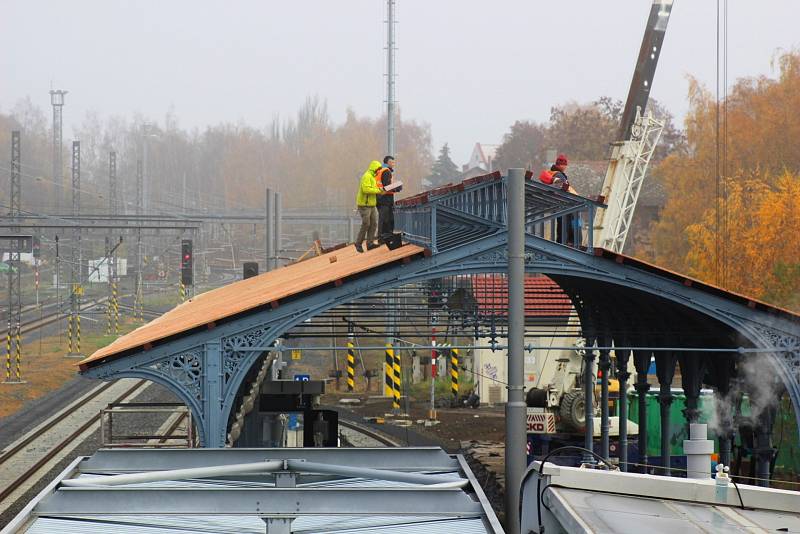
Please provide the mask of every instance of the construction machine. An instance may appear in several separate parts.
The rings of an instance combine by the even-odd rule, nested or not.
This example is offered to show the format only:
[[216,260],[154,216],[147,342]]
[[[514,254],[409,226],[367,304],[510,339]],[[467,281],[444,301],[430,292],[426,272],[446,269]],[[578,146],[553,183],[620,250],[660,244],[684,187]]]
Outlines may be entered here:
[[[608,207],[598,210],[594,222],[594,246],[616,252],[623,250],[636,205],[649,165],[665,123],[646,109],[657,64],[674,0],[653,0],[648,20],[621,120],[617,141],[612,143],[610,159],[601,192],[601,199]],[[534,383],[527,383],[528,433],[548,440],[560,436],[568,441],[569,436],[582,435],[585,425],[585,398],[582,386],[584,351],[592,349],[583,346],[583,339],[578,339],[575,350],[561,352],[555,357],[538,355],[531,376],[535,377]],[[609,382],[610,395],[624,398],[627,392],[619,392],[618,382],[612,378]],[[618,436],[619,418],[611,416],[610,421],[610,437]],[[599,390],[591,401],[599,419]],[[629,421],[628,426],[630,435],[638,434],[638,426]],[[599,435],[600,424],[593,424],[594,432]]]

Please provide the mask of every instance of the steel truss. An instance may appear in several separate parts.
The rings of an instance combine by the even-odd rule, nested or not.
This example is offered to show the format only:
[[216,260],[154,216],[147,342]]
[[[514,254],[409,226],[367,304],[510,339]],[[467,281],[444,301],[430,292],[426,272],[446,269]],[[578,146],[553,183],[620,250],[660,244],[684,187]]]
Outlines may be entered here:
[[[413,241],[426,244],[436,251],[432,256],[368,272],[341,285],[300,294],[276,308],[245,314],[209,330],[194,332],[160,345],[90,367],[83,374],[98,378],[140,377],[162,384],[179,396],[192,411],[204,447],[224,447],[230,415],[238,393],[251,369],[263,361],[265,350],[301,323],[342,305],[408,285],[446,277],[482,273],[506,273],[508,261],[503,181],[499,177],[483,183],[462,184],[438,195],[429,193],[424,199],[413,198],[397,207],[401,227]],[[602,250],[592,250],[590,238],[586,247],[570,247],[552,240],[554,221],[570,214],[592,222],[597,203],[529,181],[526,187],[526,273],[548,275],[568,293],[581,319],[583,330],[598,346],[654,346],[636,338],[637,327],[616,332],[610,327],[608,310],[616,310],[615,320],[636,319],[645,309],[650,317],[660,318],[661,323],[638,326],[655,331],[679,320],[687,324],[700,321],[708,332],[706,347],[730,347],[730,358],[737,358],[736,347],[742,346],[775,351],[755,354],[775,366],[779,378],[790,395],[800,424],[800,328],[793,318],[733,298],[729,294],[702,289],[652,269],[605,257]],[[656,346],[694,346],[676,343],[671,339],[656,339]],[[652,352],[634,351],[634,361],[649,360]],[[668,370],[670,362],[663,363],[662,352],[657,353],[658,368]],[[458,225],[465,231],[457,238]],[[670,353],[673,367],[677,354]],[[585,351],[593,359],[594,350]]]

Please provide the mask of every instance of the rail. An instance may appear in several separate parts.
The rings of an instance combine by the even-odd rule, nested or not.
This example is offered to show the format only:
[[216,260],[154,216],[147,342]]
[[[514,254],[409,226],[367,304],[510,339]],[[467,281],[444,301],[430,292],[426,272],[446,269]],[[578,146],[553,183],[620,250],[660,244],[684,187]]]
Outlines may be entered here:
[[[102,448],[133,448],[137,447],[148,448],[193,448],[195,439],[191,413],[183,403],[177,403],[113,402],[100,412],[100,442]],[[167,416],[167,420],[156,433],[114,433],[114,419],[132,414],[159,414]],[[178,433],[181,427],[185,427],[185,432]]]

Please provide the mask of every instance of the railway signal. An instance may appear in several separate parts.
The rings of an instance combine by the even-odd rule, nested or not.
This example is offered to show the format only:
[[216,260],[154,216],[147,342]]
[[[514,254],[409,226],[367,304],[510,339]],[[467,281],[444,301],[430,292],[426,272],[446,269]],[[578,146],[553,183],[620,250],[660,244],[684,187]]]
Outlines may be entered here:
[[193,263],[192,240],[188,239],[183,239],[181,242],[181,282],[184,287],[193,286]]

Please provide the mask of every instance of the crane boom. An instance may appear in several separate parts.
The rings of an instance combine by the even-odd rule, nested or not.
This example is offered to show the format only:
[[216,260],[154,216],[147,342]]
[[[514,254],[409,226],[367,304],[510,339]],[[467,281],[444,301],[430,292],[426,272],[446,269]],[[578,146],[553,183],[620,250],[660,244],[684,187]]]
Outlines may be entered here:
[[622,252],[647,169],[660,137],[664,124],[645,111],[674,0],[653,0],[648,20],[622,116],[617,141],[612,144],[612,153],[601,192],[602,196],[608,207],[597,212],[594,223],[595,246],[618,252]]

